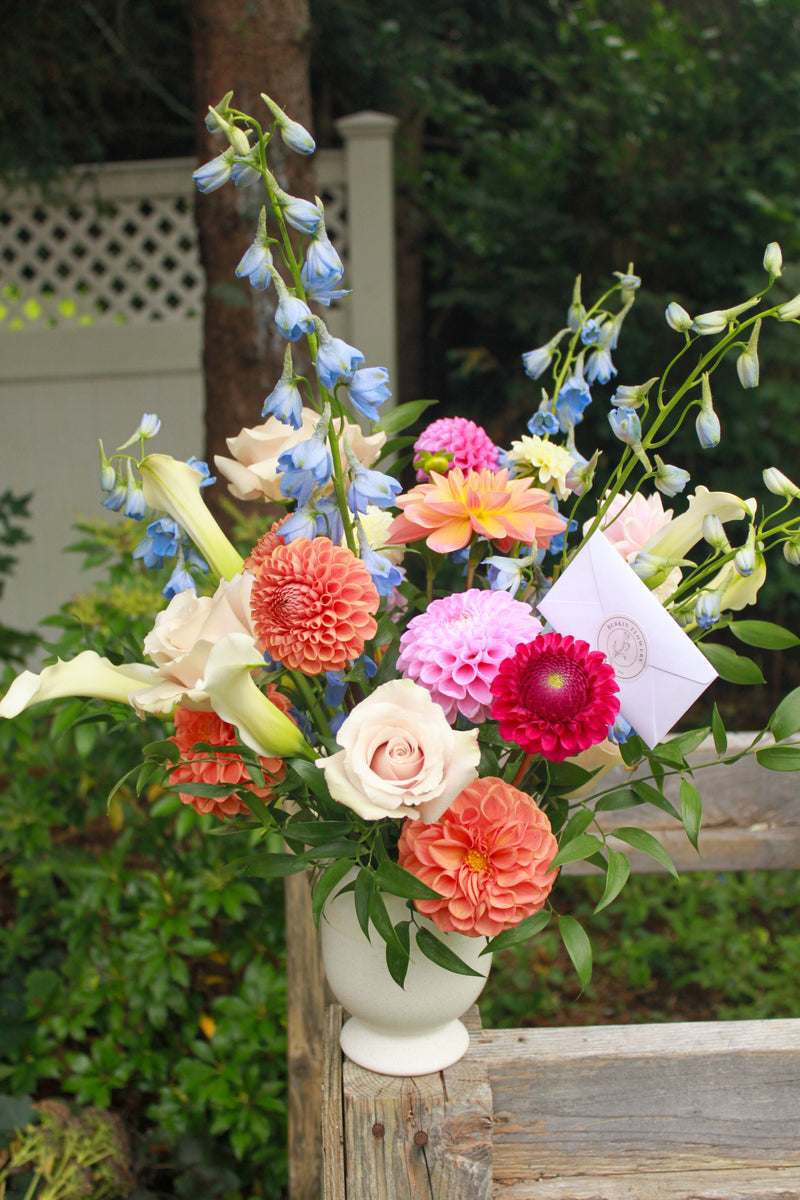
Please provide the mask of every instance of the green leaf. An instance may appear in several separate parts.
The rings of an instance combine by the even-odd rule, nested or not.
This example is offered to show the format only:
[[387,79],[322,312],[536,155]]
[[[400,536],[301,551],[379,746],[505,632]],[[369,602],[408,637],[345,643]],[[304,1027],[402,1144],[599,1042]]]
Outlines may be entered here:
[[644,744],[638,736],[631,736],[626,742],[618,744],[621,756],[625,765],[629,767],[636,766],[644,756],[645,750]]
[[386,859],[380,863],[375,872],[375,882],[382,891],[397,896],[409,899],[439,899],[441,895],[410,872],[390,860]]
[[584,833],[593,820],[593,812],[587,807],[583,807],[571,817],[563,831],[560,840],[560,846],[564,847],[570,842]]
[[768,649],[783,649],[792,647],[800,644],[800,638],[781,626],[769,622],[752,620],[730,622],[729,628],[736,638],[747,645]]
[[387,945],[392,944],[397,944],[398,949],[400,948],[395,930],[390,917],[383,897],[377,887],[373,887],[370,893],[369,906],[369,912],[370,918],[378,933]]
[[631,787],[642,800],[667,813],[680,822],[680,814],[670,800],[665,797],[661,791],[644,781],[635,781]]
[[352,862],[345,859],[332,862],[321,873],[314,889],[312,901],[312,915],[315,925],[319,926],[321,914],[325,904],[337,886],[352,868]]
[[680,789],[680,800],[681,818],[688,837],[695,849],[699,851],[698,840],[702,816],[702,798],[699,791],[691,782],[684,778],[681,782]]
[[382,415],[375,427],[376,431],[386,433],[388,437],[398,434],[413,424],[427,408],[437,403],[437,400],[421,399],[396,406]]
[[730,648],[721,644],[702,641],[697,643],[698,647],[723,680],[737,684],[764,684],[765,680],[757,664],[751,659],[738,655]]
[[177,763],[180,758],[180,751],[175,742],[169,739],[153,742],[145,746],[142,753],[146,757],[161,759],[166,759],[173,763]]
[[229,795],[236,789],[230,784],[208,784],[189,782],[181,782],[180,787],[180,793],[205,798],[221,798]]
[[673,767],[680,769],[684,768],[688,765],[681,750],[680,746],[671,741],[659,744],[648,752],[647,757],[651,764],[655,761],[659,761]]
[[394,927],[397,941],[387,942],[385,953],[387,967],[392,978],[401,988],[404,984],[410,961],[410,920],[400,922]]
[[302,780],[317,797],[328,800],[329,796],[323,772],[313,763],[301,758],[291,758],[288,762],[291,768]]
[[800,745],[776,745],[756,751],[755,756],[760,765],[768,769],[786,772],[800,770]]
[[549,773],[550,777],[550,786],[548,790],[548,795],[555,791],[573,791],[585,785],[598,773],[599,768],[591,772],[573,763],[565,762],[551,765]]
[[603,894],[594,911],[596,914],[612,902],[623,888],[630,874],[630,861],[624,853],[609,848],[608,853],[608,865],[606,873],[606,881]]
[[550,866],[551,871],[556,868],[571,862],[586,860],[595,854],[603,850],[603,842],[592,834],[581,834],[560,849]]
[[715,702],[713,709],[712,716],[712,731],[714,742],[716,752],[718,756],[725,754],[727,747],[727,733]]
[[706,739],[711,731],[708,726],[692,730],[689,730],[670,739],[668,745],[684,757],[688,756],[702,744]]
[[621,788],[600,798],[595,805],[595,812],[614,811],[639,805],[643,802],[632,788]]
[[781,741],[800,730],[800,686],[784,697],[771,717],[768,727],[777,741]]
[[357,918],[361,929],[365,936],[369,940],[370,899],[374,885],[372,872],[362,868],[355,880],[354,895],[354,900]]
[[331,839],[343,837],[353,833],[353,826],[350,821],[291,821],[285,825],[281,831],[283,837],[288,841],[311,846],[323,844]]
[[677,872],[668,854],[658,840],[648,831],[634,827],[621,827],[613,830],[613,836],[618,839],[649,855],[662,865],[673,877],[678,878]]
[[423,955],[436,964],[454,973],[472,976],[481,977],[481,973],[468,966],[460,957],[443,942],[426,928],[419,928],[416,935],[417,945]]
[[548,909],[541,911],[523,920],[515,927],[504,930],[489,941],[486,947],[480,952],[481,956],[485,954],[500,951],[526,940],[543,930],[550,921],[551,913]]
[[592,953],[590,941],[583,929],[576,919],[570,916],[563,915],[559,917],[559,932],[581,983],[582,989],[586,987],[590,981],[592,972]]

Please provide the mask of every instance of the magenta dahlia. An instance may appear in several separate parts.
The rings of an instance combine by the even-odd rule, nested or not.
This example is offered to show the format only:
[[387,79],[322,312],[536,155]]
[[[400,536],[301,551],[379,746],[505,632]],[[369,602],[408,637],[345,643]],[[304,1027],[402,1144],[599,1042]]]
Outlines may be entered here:
[[471,589],[432,602],[425,611],[412,619],[401,638],[397,665],[402,674],[426,688],[452,725],[460,712],[471,721],[481,722],[489,716],[492,699],[491,684],[502,661],[512,655],[519,643],[533,641],[541,629],[541,624],[528,605],[512,598],[507,592]]
[[498,721],[501,736],[518,744],[529,754],[539,753],[548,761],[561,762],[604,740],[619,711],[618,687],[613,669],[602,652],[590,650],[589,643],[556,633],[548,633],[517,647],[513,655],[500,664],[491,685],[494,700],[491,706],[491,716]]
[[[444,475],[455,466],[466,473],[471,470],[479,471],[485,468],[495,472],[498,468],[499,450],[484,429],[465,417],[439,418],[430,424],[421,434],[414,445],[414,458],[418,457],[421,453],[450,455],[451,457],[433,465],[433,469]],[[430,481],[429,470],[417,469],[418,482]]]

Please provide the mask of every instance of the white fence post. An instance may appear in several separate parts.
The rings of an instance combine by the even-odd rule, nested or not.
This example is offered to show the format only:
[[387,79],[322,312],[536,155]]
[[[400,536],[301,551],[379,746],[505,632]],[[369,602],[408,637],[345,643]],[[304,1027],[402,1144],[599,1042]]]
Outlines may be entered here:
[[351,310],[352,343],[360,349],[369,348],[371,360],[366,365],[386,367],[395,388],[397,376],[396,285],[393,156],[393,138],[398,118],[374,112],[361,112],[337,120],[335,124],[345,144],[345,153],[348,205],[348,261],[353,294],[347,300]]

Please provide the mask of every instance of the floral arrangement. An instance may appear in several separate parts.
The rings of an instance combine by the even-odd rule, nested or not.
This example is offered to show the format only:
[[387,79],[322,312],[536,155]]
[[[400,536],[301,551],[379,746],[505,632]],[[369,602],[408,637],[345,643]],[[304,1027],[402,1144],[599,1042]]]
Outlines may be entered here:
[[[443,934],[457,930],[498,947],[537,933],[556,912],[551,895],[561,864],[586,859],[606,875],[600,909],[617,897],[628,876],[627,844],[672,865],[655,837],[634,826],[617,829],[613,846],[595,820],[599,811],[649,802],[673,814],[697,846],[702,800],[687,756],[710,734],[719,760],[726,760],[727,734],[715,705],[711,726],[666,737],[637,734],[638,700],[626,687],[627,625],[648,603],[707,671],[679,714],[715,673],[740,684],[761,680],[757,664],[708,636],[726,628],[745,644],[778,649],[798,644],[792,632],[736,614],[756,604],[770,552],[800,566],[800,488],[773,466],[763,472],[774,510],[760,515],[755,501],[694,486],[687,471],[661,457],[675,432],[693,417],[700,445],[711,449],[722,437],[710,379],[725,357],[734,353],[740,384],[754,389],[759,383],[758,341],[764,320],[800,323],[800,296],[770,307],[767,294],[783,271],[779,246],[766,247],[764,289],[733,307],[692,317],[676,302],[666,310],[677,348],[665,371],[641,384],[617,383],[608,418],[620,452],[612,464],[579,443],[581,423],[594,389],[618,375],[611,356],[641,284],[631,266],[587,309],[577,280],[565,324],[546,344],[523,355],[525,373],[540,384],[526,432],[504,449],[470,419],[444,417],[409,435],[429,402],[390,406],[389,373],[329,331],[319,312],[342,298],[343,265],[326,232],[323,204],[285,193],[268,166],[268,145],[275,135],[300,154],[314,151],[311,136],[267,97],[268,126],[232,107],[230,94],[208,113],[207,124],[228,141],[223,153],[194,173],[198,189],[256,186],[266,194],[254,238],[235,271],[256,289],[276,289],[275,325],[286,342],[283,372],[262,404],[261,421],[231,437],[216,465],[232,496],[264,506],[263,534],[243,559],[211,515],[201,492],[212,483],[207,466],[147,450],[161,423],[148,413],[128,442],[109,455],[100,447],[104,505],[148,524],[135,554],[148,568],[175,562],[139,663],[113,663],[91,651],[16,678],[0,704],[0,715],[10,718],[32,704],[74,694],[163,717],[165,735],[134,768],[140,790],[159,775],[199,812],[232,823],[240,870],[280,876],[312,868],[316,919],[330,896],[349,888],[364,935],[378,931],[393,978],[404,981],[414,927],[427,916]],[[598,537],[612,556],[614,572],[637,596],[616,619],[614,652],[577,635],[558,593]],[[800,689],[786,697],[749,749],[768,769],[800,768],[800,747],[785,743],[800,727]],[[588,939],[573,917],[560,917],[561,934],[583,982],[592,968]],[[425,936],[418,949],[445,969],[474,974],[441,938]],[[407,899],[407,917],[393,925],[383,899],[387,893]],[[304,338],[313,371],[298,375],[291,349]],[[603,788],[606,771],[641,766],[635,778]],[[665,792],[665,778],[680,776],[680,812]]]

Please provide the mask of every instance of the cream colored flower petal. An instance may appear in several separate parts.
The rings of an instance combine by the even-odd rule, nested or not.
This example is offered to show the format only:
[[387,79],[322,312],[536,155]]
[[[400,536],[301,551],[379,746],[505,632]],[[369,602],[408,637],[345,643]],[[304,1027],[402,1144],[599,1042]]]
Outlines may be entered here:
[[712,492],[700,485],[689,501],[689,507],[682,515],[673,518],[671,522],[652,536],[641,548],[641,553],[656,555],[674,561],[685,558],[686,554],[701,538],[703,522],[706,516],[715,514],[723,524],[731,520],[753,519],[757,502],[753,499],[744,501],[729,492]]
[[33,704],[60,698],[77,697],[95,698],[130,703],[130,695],[158,677],[156,669],[144,664],[129,664],[117,666],[95,652],[86,650],[70,661],[59,660],[54,664],[45,668],[38,674],[26,670],[16,678],[0,703],[0,717],[12,718]]
[[166,455],[153,454],[146,457],[138,467],[142,476],[144,499],[149,508],[167,512],[189,536],[197,549],[220,577],[229,579],[243,570],[243,560],[224,534],[201,498],[201,475],[189,465]]

